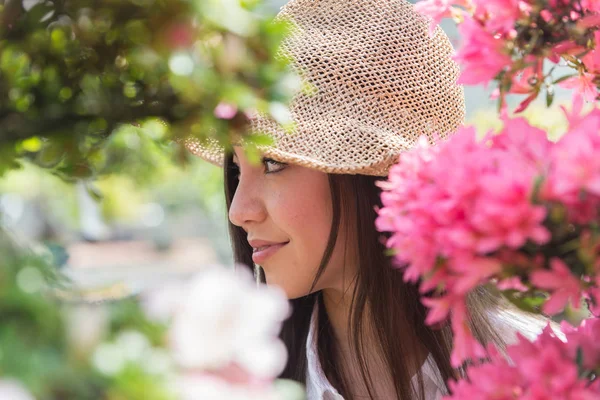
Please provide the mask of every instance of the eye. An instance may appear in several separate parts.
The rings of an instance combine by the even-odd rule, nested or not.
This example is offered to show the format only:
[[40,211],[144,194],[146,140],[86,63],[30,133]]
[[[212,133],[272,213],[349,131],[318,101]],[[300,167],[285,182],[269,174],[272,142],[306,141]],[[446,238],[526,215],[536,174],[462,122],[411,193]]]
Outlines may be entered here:
[[235,179],[239,179],[240,171],[239,172],[239,167],[237,164],[233,163],[231,163],[228,167],[229,172],[231,176],[233,176]]
[[280,162],[274,160],[269,158],[263,158],[263,160],[262,161],[265,167],[265,173],[275,173],[280,171],[284,169],[287,165],[287,164]]

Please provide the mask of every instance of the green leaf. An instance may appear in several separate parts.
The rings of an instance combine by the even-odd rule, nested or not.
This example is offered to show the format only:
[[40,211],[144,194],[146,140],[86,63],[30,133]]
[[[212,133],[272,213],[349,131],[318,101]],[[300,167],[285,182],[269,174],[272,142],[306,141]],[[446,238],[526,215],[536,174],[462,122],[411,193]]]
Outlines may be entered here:
[[557,84],[562,82],[570,78],[577,76],[577,74],[570,74],[561,77],[557,79],[552,82],[553,84]]
[[392,248],[393,249],[388,249],[384,250],[384,254],[389,257],[393,257],[397,255],[398,254],[397,250]]
[[578,347],[576,353],[576,362],[579,371],[583,371],[583,363],[584,359],[583,354],[583,349],[580,347]]
[[95,201],[99,202],[103,200],[104,196],[102,192],[97,186],[90,182],[86,182],[85,187],[85,188],[87,192]]
[[52,168],[58,165],[64,158],[66,154],[65,150],[61,143],[52,141],[54,142],[48,142],[44,147],[38,154],[36,158],[37,163],[41,166],[47,168]]
[[555,93],[553,87],[551,86],[549,86],[546,91],[546,106],[549,107],[551,106],[554,100]]

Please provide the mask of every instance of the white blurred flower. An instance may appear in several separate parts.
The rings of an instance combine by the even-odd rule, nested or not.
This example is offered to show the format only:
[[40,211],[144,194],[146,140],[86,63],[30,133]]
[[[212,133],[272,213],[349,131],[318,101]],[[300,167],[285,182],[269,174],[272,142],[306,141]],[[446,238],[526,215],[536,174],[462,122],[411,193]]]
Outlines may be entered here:
[[289,306],[285,294],[278,288],[263,286],[257,289],[250,273],[240,267],[237,272],[221,268],[214,268],[198,275],[191,281],[186,298],[174,318],[170,336],[176,361],[183,367],[217,370],[233,363],[261,378],[273,378],[281,372],[285,364],[287,350],[277,337],[283,321],[289,315]]
[[271,386],[249,386],[233,385],[217,377],[197,374],[188,374],[178,378],[176,382],[176,389],[180,400],[196,400],[200,399],[205,400],[284,400],[280,393]]
[[93,350],[103,339],[107,335],[109,319],[108,308],[95,305],[85,304],[78,304],[65,307],[65,312],[66,332],[69,343],[69,348],[78,354],[85,356]]
[[112,343],[102,343],[97,347],[92,356],[92,364],[96,370],[100,371],[103,375],[112,376],[116,375],[123,370],[127,362],[127,360],[120,347]]
[[218,371],[235,365],[260,379],[271,379],[277,376],[284,368],[287,355],[285,347],[278,337],[282,322],[288,317],[290,310],[286,296],[280,288],[263,285],[258,289],[250,273],[244,266],[234,270],[218,267],[202,271],[177,290],[170,286],[166,292],[156,294],[161,301],[150,299],[146,302],[148,312],[164,320],[169,309],[173,314],[172,324],[169,333],[169,341],[174,359],[179,366],[185,369],[204,371]]
[[35,400],[34,398],[20,382],[16,380],[12,379],[0,379],[0,399],[13,400]]
[[134,362],[142,360],[146,353],[151,348],[151,344],[147,337],[138,331],[131,330],[127,330],[120,333],[115,342],[116,345],[120,350],[125,360]]
[[184,293],[182,289],[182,285],[180,282],[172,281],[165,283],[159,287],[148,290],[144,295],[140,304],[145,313],[150,319],[163,323],[168,323],[182,302],[184,297]]

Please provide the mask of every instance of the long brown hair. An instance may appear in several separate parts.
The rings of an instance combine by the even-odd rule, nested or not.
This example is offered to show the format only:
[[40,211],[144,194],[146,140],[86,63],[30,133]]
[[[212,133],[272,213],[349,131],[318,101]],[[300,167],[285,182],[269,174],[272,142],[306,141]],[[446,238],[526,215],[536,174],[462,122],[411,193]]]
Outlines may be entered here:
[[[368,370],[365,356],[367,350],[363,326],[368,323],[374,325],[376,338],[393,382],[398,399],[425,399],[423,379],[419,366],[409,364],[415,349],[425,347],[433,358],[445,382],[461,373],[451,367],[450,360],[452,334],[449,325],[433,328],[425,325],[426,310],[419,300],[420,296],[416,285],[404,282],[401,271],[394,267],[392,258],[386,255],[384,241],[386,236],[375,229],[376,207],[381,207],[380,196],[381,190],[375,183],[379,178],[373,176],[328,174],[333,208],[333,217],[329,239],[310,292],[327,266],[337,240],[342,221],[349,221],[342,226],[354,230],[358,248],[359,266],[353,293],[349,329],[353,346],[359,361],[359,369],[370,396],[374,399],[372,374]],[[326,314],[320,291],[292,300],[292,315],[283,325],[281,337],[288,349],[288,363],[281,377],[305,383],[307,365],[306,354],[306,344],[312,312],[316,303],[319,308],[319,327],[317,339],[321,364],[328,379],[344,398],[350,399],[349,386],[335,360],[339,359],[332,329]],[[504,349],[505,345],[503,338],[497,333],[488,317],[487,310],[498,305],[496,297],[481,289],[471,297],[469,303],[470,322],[476,337],[483,343],[493,342]],[[242,229],[230,223],[229,227],[235,262],[252,267],[252,250]],[[238,181],[231,171],[235,169],[231,155],[226,157],[224,169],[226,203],[229,211]],[[411,385],[411,373],[417,369],[418,390],[416,398]],[[372,321],[365,321],[365,315],[369,315]],[[368,304],[369,313],[364,313]]]

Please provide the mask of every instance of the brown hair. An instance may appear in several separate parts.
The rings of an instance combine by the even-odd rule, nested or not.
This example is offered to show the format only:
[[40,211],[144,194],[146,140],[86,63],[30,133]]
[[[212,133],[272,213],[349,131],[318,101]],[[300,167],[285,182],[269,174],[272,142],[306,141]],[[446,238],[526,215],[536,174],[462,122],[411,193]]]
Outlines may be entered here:
[[[359,261],[355,288],[352,294],[352,310],[349,321],[349,330],[360,365],[361,374],[370,396],[374,399],[373,386],[373,377],[367,369],[365,339],[362,334],[364,323],[371,322],[375,328],[375,333],[399,399],[424,399],[423,377],[419,366],[408,364],[414,349],[425,347],[431,354],[445,382],[463,372],[462,368],[457,372],[450,364],[452,334],[448,324],[435,329],[425,324],[426,310],[420,301],[420,296],[416,285],[404,282],[402,274],[393,264],[393,259],[387,256],[383,240],[385,236],[375,229],[376,207],[381,207],[380,198],[381,190],[375,183],[380,176],[328,174],[333,206],[333,216],[330,236],[319,268],[314,280],[312,290],[325,269],[335,246],[342,221],[351,221],[345,227],[356,232]],[[348,384],[336,362],[337,358],[334,336],[324,308],[320,291],[292,300],[292,315],[283,325],[281,337],[288,349],[288,363],[281,377],[305,383],[307,365],[306,354],[306,344],[312,312],[316,302],[319,308],[318,333],[319,360],[328,379],[344,398],[350,399]],[[476,337],[483,343],[494,342],[502,348],[506,345],[489,320],[487,310],[498,306],[497,298],[483,289],[472,295],[469,302],[470,321]],[[252,250],[242,229],[230,223],[229,228],[235,261],[252,267]],[[228,211],[239,182],[231,171],[235,168],[232,162],[232,156],[225,158],[224,174],[226,202]],[[412,388],[410,371],[417,370],[418,390],[415,398]],[[367,303],[373,321],[364,321]]]

